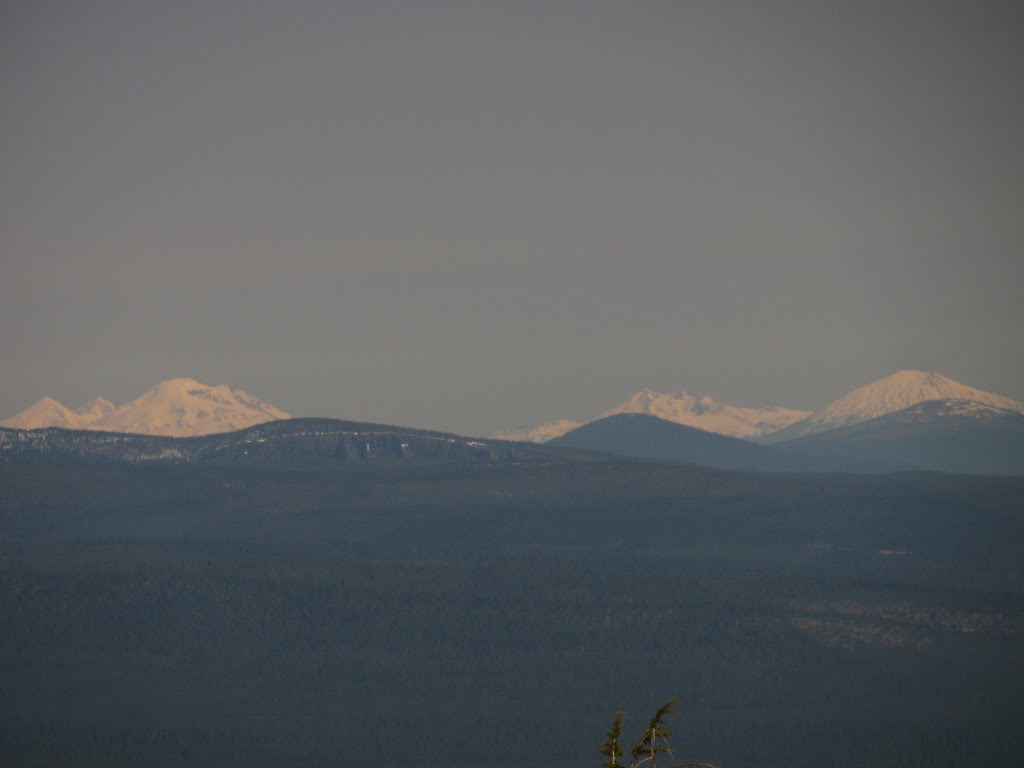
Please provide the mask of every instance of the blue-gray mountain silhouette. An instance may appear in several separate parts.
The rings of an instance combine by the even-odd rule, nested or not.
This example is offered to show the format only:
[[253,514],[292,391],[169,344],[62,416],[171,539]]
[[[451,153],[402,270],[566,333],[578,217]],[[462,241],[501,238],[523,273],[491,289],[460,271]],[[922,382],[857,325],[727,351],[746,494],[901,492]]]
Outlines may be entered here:
[[545,444],[551,446],[601,452],[643,459],[691,463],[720,468],[765,471],[887,471],[913,467],[909,462],[877,461],[870,457],[818,456],[805,452],[785,451],[667,421],[647,414],[617,414],[584,425]]
[[779,443],[771,447],[798,455],[900,462],[905,461],[927,470],[979,474],[1024,474],[1024,414],[971,401],[947,399],[922,402],[900,411],[856,424]]

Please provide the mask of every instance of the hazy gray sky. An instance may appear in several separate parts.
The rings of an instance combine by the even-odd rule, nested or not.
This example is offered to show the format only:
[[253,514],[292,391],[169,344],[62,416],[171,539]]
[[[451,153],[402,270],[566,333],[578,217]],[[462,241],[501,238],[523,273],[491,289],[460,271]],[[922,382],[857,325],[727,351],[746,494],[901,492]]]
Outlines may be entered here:
[[937,370],[972,385],[1024,400],[1024,9],[1014,2],[560,2],[556,0],[357,2],[74,1],[0,3],[0,417],[10,416],[48,393],[74,408],[99,393],[121,403],[162,379],[188,375],[210,384],[231,383],[296,414],[364,419],[477,433],[553,417],[592,417],[643,386],[710,395],[733,404],[816,408],[847,390],[902,368]]

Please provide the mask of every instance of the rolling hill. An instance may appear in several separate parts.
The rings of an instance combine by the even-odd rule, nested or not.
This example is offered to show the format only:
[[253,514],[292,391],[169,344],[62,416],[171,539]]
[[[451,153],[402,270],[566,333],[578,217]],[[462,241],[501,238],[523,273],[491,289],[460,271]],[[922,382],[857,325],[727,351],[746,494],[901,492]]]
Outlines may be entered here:
[[718,468],[763,471],[837,471],[874,472],[913,468],[913,464],[903,461],[880,461],[871,457],[821,456],[805,451],[781,451],[771,447],[674,423],[646,414],[616,414],[590,423],[548,442],[547,446],[572,448],[651,460],[691,463]]

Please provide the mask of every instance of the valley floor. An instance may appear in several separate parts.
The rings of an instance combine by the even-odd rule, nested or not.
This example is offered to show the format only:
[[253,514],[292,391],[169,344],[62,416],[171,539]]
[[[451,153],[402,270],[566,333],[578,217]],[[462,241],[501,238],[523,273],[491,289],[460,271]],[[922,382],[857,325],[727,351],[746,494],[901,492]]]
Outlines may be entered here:
[[883,477],[765,475],[615,462],[540,466],[469,464],[347,466],[319,469],[0,466],[0,688],[0,761],[14,765],[426,765],[531,767],[593,764],[615,709],[624,708],[630,737],[657,703],[679,695],[682,713],[673,723],[679,759],[713,760],[724,767],[1009,765],[1024,751],[1018,716],[1024,709],[1024,524],[1019,504],[1024,480],[914,475]]

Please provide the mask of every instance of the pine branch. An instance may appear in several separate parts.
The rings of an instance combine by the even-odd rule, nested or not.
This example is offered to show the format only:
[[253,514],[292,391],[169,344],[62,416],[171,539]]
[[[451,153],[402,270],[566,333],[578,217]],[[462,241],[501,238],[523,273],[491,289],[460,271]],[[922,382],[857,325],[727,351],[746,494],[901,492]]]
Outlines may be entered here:
[[667,747],[658,744],[659,738],[667,743],[671,732],[663,720],[669,715],[678,714],[674,707],[678,702],[678,697],[669,700],[656,710],[643,733],[642,737],[632,751],[633,763],[639,765],[649,761],[653,764],[655,762],[657,753],[667,751]]
[[625,768],[620,764],[619,759],[622,755],[623,751],[620,745],[620,739],[622,728],[622,718],[623,714],[621,710],[615,713],[611,729],[608,731],[606,743],[600,748],[600,753],[604,755],[608,758],[603,764],[603,768]]

